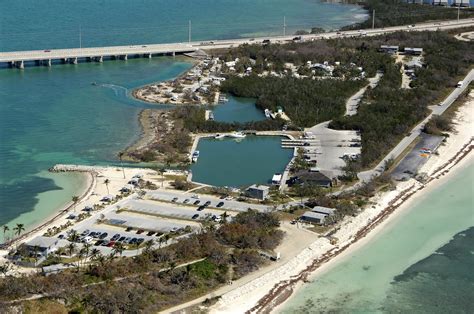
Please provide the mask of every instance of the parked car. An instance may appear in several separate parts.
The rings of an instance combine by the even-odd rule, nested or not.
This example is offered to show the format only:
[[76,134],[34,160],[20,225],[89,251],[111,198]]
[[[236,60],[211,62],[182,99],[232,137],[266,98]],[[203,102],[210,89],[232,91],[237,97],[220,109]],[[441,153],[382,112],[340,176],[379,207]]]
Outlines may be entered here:
[[178,228],[177,227],[173,227],[170,231],[170,232],[174,233],[178,231]]
[[200,203],[200,200],[197,200],[192,204],[197,205]]
[[144,238],[138,238],[137,241],[138,246],[139,245],[145,241]]
[[218,208],[222,207],[223,205],[224,207],[224,202],[219,202],[217,205]]
[[99,239],[104,239],[109,235],[107,234],[109,233],[106,232],[102,233],[99,237]]
[[147,234],[147,236],[151,236],[155,234],[155,232],[153,231],[149,231]]
[[109,247],[113,247],[114,246],[116,242],[114,241],[109,241],[106,246]]
[[129,243],[132,238],[130,237],[129,237],[125,238],[126,239],[122,242]]
[[97,241],[96,241],[94,245],[96,246],[100,246],[105,242],[107,242],[103,240],[99,240]]
[[186,199],[182,202],[185,204],[189,203],[190,200],[188,199]]
[[90,232],[91,231],[87,229],[85,230],[81,233],[81,236],[85,236],[89,234]]
[[203,205],[205,206],[209,206],[211,203],[211,201],[205,201],[207,202]]
[[130,231],[134,229],[131,227],[127,227],[125,231],[129,232]]
[[57,237],[60,239],[65,239],[65,235],[61,234]]
[[145,231],[142,229],[138,229],[140,230],[137,230],[136,234],[141,234]]
[[178,197],[174,197],[172,200],[172,202],[177,202],[178,201]]
[[197,219],[199,216],[199,214],[196,214],[192,216],[192,219]]
[[115,241],[120,238],[120,234],[116,234],[110,239],[113,241]]
[[125,240],[126,238],[127,237],[123,236],[119,238],[118,241],[119,242],[121,242]]

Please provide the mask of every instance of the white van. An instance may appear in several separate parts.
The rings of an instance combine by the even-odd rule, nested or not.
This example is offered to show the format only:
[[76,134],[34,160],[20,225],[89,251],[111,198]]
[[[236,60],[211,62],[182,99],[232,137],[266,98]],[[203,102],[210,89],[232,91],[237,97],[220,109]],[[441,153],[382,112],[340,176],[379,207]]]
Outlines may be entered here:
[[457,88],[461,88],[463,85],[463,81],[459,81],[456,86]]

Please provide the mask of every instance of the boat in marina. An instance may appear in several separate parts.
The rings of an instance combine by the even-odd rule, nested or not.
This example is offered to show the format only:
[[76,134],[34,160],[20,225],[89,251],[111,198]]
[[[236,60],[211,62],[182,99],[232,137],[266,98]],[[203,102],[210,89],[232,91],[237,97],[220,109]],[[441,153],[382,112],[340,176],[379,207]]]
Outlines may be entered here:
[[247,136],[242,132],[234,132],[228,135],[228,136],[233,138],[242,139],[240,138],[244,138]]
[[224,95],[220,95],[222,96],[219,96],[219,103],[224,103],[229,101],[228,98],[227,99]]
[[193,163],[197,162],[197,161],[199,157],[200,153],[197,149],[195,152],[193,152],[191,159]]
[[218,139],[222,139],[226,137],[226,135],[224,134],[218,134],[213,138]]
[[209,113],[208,120],[213,121],[214,121],[214,115],[212,111],[210,112]]
[[271,111],[269,109],[265,109],[264,112],[266,118],[271,118]]

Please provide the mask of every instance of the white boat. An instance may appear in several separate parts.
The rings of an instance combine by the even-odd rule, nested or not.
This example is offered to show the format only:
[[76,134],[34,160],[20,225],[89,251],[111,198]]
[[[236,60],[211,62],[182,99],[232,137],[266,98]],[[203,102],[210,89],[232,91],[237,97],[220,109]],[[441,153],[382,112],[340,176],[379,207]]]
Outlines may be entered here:
[[224,134],[218,134],[213,138],[217,139],[221,139],[226,137],[226,135]]
[[244,138],[247,136],[244,133],[240,132],[234,132],[230,134],[227,136],[234,138]]
[[265,109],[264,112],[264,113],[266,117],[267,118],[271,118],[271,111],[269,109]]
[[196,150],[192,155],[191,159],[193,163],[194,162],[197,162],[198,158],[199,158],[200,152]]

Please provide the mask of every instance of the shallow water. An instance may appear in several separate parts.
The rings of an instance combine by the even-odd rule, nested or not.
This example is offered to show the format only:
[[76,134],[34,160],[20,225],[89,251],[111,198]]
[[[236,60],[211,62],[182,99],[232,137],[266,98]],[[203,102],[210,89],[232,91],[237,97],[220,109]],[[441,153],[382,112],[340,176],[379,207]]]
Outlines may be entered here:
[[449,180],[418,200],[366,245],[344,258],[326,272],[316,277],[312,283],[306,285],[296,293],[282,309],[282,313],[307,312],[311,313],[328,312],[374,313],[378,312],[427,313],[474,313],[474,277],[471,269],[474,264],[474,166],[471,162],[469,167],[459,172]]
[[219,186],[245,187],[255,183],[263,184],[267,184],[275,173],[282,172],[293,155],[293,149],[281,149],[281,137],[275,136],[248,136],[243,139],[233,139],[227,138],[218,140],[209,138],[201,139],[197,148],[200,152],[200,156],[197,162],[191,168],[193,176],[193,181]]

